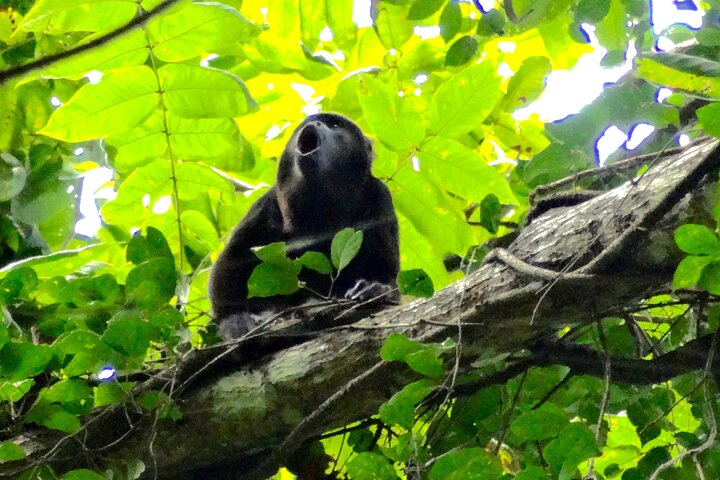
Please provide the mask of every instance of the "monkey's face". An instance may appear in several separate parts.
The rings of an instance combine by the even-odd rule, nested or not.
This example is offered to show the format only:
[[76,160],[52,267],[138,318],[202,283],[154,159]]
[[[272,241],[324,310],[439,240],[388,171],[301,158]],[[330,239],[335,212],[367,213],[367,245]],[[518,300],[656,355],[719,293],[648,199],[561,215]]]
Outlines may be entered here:
[[300,177],[327,185],[362,183],[370,174],[370,166],[372,159],[372,149],[369,141],[351,120],[336,114],[317,114],[309,117],[295,130],[285,150],[281,163],[281,171],[296,178]]

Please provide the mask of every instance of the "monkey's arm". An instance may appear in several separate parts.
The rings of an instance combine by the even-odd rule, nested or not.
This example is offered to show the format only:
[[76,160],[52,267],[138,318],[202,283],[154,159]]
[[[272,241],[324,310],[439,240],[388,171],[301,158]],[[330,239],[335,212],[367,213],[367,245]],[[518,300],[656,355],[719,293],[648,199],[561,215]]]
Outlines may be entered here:
[[282,221],[277,202],[274,186],[254,204],[243,219],[234,230],[225,248],[220,254],[211,272],[208,290],[215,318],[219,320],[234,314],[248,309],[247,293],[247,282],[255,266],[259,264],[259,260],[251,250],[252,247],[264,245],[282,240]]
[[368,211],[363,216],[367,225],[358,225],[354,227],[363,229],[363,243],[360,251],[357,256],[348,266],[349,272],[341,272],[340,279],[345,275],[349,279],[353,279],[352,284],[341,285],[346,297],[362,301],[368,300],[382,295],[385,300],[394,300],[398,298],[397,292],[391,294],[396,288],[396,278],[399,271],[399,247],[398,224],[390,193],[388,189],[382,181],[373,178],[368,189],[366,198],[368,207]]

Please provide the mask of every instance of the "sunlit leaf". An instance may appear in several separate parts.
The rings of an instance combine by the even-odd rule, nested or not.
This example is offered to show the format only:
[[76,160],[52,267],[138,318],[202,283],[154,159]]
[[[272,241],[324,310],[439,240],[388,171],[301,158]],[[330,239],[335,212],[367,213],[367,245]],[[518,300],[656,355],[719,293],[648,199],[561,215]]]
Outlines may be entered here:
[[434,133],[448,137],[460,135],[478,127],[492,110],[500,96],[500,81],[491,62],[483,62],[464,69],[452,77],[441,86],[434,95],[430,110],[430,130]]
[[153,71],[145,65],[118,69],[107,75],[97,84],[88,84],[81,88],[70,100],[55,111],[46,126],[38,133],[69,142],[76,142],[99,138],[134,128],[148,118],[156,107],[158,86]]
[[240,79],[217,70],[213,70],[196,66],[176,64],[168,64],[157,70],[163,92],[164,101],[167,108],[180,117],[187,118],[216,118],[240,116],[256,106]]
[[218,3],[192,3],[178,12],[168,15],[161,16],[149,22],[147,26],[147,31],[151,41],[153,54],[161,60],[168,62],[179,62],[198,56],[202,53],[213,53],[219,51],[236,42],[247,41],[259,33],[259,28],[249,22],[236,10],[229,6]]
[[407,101],[397,95],[388,85],[377,80],[366,74],[362,79],[363,92],[358,95],[358,99],[366,119],[372,130],[379,140],[395,151],[402,152],[420,144],[426,134],[419,114]]

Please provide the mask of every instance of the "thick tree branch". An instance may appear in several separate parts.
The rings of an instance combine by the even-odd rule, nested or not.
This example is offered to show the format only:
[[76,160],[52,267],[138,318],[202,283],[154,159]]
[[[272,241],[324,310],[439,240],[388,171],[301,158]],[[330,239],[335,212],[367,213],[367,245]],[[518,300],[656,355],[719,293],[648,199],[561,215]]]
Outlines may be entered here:
[[[515,268],[507,261],[488,262],[467,278],[436,293],[435,297],[390,308],[351,324],[333,324],[333,314],[328,314],[317,332],[289,336],[277,326],[271,333],[242,345],[238,363],[229,361],[191,386],[177,399],[185,417],[179,422],[154,422],[145,418],[133,419],[131,428],[121,415],[98,419],[87,431],[82,447],[67,441],[58,450],[56,466],[61,470],[81,464],[75,452],[82,448],[98,463],[109,457],[120,461],[139,457],[148,465],[156,465],[161,478],[225,478],[222,474],[239,472],[243,478],[259,478],[272,473],[281,459],[267,462],[296,426],[309,417],[295,437],[296,444],[375,413],[379,405],[415,376],[401,364],[378,364],[380,346],[392,332],[401,332],[419,341],[437,341],[456,336],[458,322],[462,323],[463,351],[460,368],[471,372],[472,363],[490,352],[503,353],[531,352],[529,356],[487,381],[502,381],[535,365],[567,365],[574,374],[603,374],[603,355],[567,346],[549,346],[546,341],[558,328],[588,324],[652,294],[667,291],[674,267],[683,256],[674,245],[673,232],[678,225],[690,222],[712,224],[712,198],[720,154],[715,141],[704,141],[658,163],[643,176],[576,206],[553,209],[540,215],[506,250],[527,268]],[[699,339],[652,361],[613,359],[613,380],[643,384],[666,379],[702,365],[706,339]],[[569,265],[586,265],[609,248],[623,233],[643,225],[632,244],[624,244],[614,254],[613,268],[598,275],[593,272],[563,276],[560,272]],[[17,464],[0,466],[0,473],[39,460],[58,439],[49,432],[36,432],[28,446],[29,458]],[[130,431],[129,439],[101,452],[92,450]],[[697,179],[688,192],[687,174],[703,170],[709,174]],[[662,209],[666,214],[650,225],[642,220]],[[180,369],[170,377],[181,383],[186,374]],[[455,388],[481,388],[481,384]]]
[[[533,367],[562,366],[568,367],[571,375],[588,375],[600,377],[604,375],[605,354],[585,346],[568,345],[560,343],[539,343],[532,348],[531,355],[522,359],[503,370],[474,381],[457,386],[453,390],[454,396],[467,396],[490,386],[502,384]],[[608,356],[612,367],[613,381],[633,385],[649,385],[663,382],[685,373],[705,368],[708,352],[713,340],[713,335],[708,335],[688,342],[680,348],[651,360],[613,356]],[[720,360],[715,359],[710,370],[716,375],[720,375]]]

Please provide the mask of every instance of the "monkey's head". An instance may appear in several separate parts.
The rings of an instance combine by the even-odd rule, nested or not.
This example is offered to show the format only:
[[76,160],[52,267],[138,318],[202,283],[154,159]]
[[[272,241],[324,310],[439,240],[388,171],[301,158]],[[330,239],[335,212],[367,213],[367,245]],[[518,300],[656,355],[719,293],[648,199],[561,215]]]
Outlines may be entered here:
[[301,181],[309,181],[317,187],[326,186],[333,188],[344,185],[350,186],[361,184],[369,177],[373,155],[371,142],[362,132],[357,125],[347,118],[338,114],[322,113],[309,116],[303,122],[293,133],[281,158],[277,180],[280,186]]

